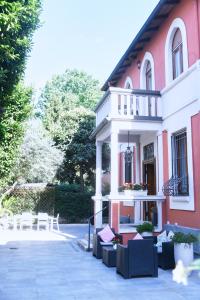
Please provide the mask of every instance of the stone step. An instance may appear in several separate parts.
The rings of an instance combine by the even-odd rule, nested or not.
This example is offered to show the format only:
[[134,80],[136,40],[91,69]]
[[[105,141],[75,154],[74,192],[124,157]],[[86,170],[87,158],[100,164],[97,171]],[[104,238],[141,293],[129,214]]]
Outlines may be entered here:
[[[88,240],[86,239],[79,239],[78,241],[77,239],[77,244],[78,244],[80,248],[86,251],[88,250]],[[90,244],[90,248],[92,251],[93,246],[91,242]]]
[[[90,239],[91,243],[93,240],[93,234],[90,234]],[[85,234],[84,239],[88,240],[88,236],[89,236],[88,234]]]

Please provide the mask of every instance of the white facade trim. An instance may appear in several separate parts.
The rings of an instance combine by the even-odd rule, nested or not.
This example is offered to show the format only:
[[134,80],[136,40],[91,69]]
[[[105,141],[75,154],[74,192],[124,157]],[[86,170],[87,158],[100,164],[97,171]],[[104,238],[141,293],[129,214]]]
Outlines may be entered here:
[[128,87],[129,84],[130,86],[130,88],[133,89],[133,86],[132,79],[128,76],[125,81],[124,88],[127,89]]
[[178,28],[181,32],[183,45],[183,72],[185,72],[188,68],[188,53],[187,40],[186,27],[184,21],[180,18],[176,18],[172,23],[168,31],[168,32],[165,45],[165,70],[166,86],[171,82],[173,81],[173,74],[172,55],[172,42],[176,31]]
[[151,65],[152,75],[152,90],[155,90],[155,73],[154,60],[152,54],[150,52],[146,52],[143,59],[141,66],[140,77],[140,88],[142,89],[146,89],[146,68],[148,61],[149,61]]

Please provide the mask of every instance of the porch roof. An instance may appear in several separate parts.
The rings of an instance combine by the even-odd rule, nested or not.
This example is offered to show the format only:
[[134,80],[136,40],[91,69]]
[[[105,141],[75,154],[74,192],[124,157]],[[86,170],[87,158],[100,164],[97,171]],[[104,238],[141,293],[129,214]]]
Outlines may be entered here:
[[138,53],[143,50],[144,47],[158,31],[160,27],[165,20],[173,9],[181,0],[160,0],[159,2],[153,11],[132,42],[129,47],[116,66],[111,74],[102,87],[102,91],[106,91],[110,85],[115,86],[118,81],[126,70],[131,64],[133,60],[137,59]]

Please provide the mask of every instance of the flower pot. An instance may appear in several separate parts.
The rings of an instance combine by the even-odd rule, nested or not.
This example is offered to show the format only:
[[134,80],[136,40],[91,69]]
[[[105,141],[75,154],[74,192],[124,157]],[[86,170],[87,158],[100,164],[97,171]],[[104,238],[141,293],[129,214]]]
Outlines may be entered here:
[[151,232],[142,232],[141,234],[143,237],[148,236],[153,236],[153,233]]
[[193,243],[190,244],[186,243],[175,243],[174,246],[174,253],[175,263],[178,264],[176,263],[180,260],[182,261],[184,266],[186,267],[190,265],[194,258],[193,247]]
[[136,196],[147,196],[147,190],[133,190],[133,195]]
[[128,196],[147,196],[147,191],[145,190],[124,190],[124,194]]
[[124,190],[124,194],[127,196],[129,196],[133,195],[133,190]]
[[116,250],[117,248],[117,244],[113,244],[113,249]]

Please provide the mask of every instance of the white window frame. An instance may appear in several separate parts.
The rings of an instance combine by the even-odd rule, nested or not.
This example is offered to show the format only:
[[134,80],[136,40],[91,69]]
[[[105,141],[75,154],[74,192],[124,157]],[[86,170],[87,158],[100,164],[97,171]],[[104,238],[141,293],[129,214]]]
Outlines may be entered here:
[[133,88],[133,86],[132,79],[128,76],[125,81],[124,86],[125,89],[127,89],[127,85],[129,84],[132,90]]
[[177,77],[177,78],[173,79],[173,71],[172,52],[172,44],[175,32],[178,28],[180,30],[182,37],[182,43],[183,63],[183,72],[185,72],[188,68],[188,53],[187,40],[186,27],[184,21],[180,18],[176,18],[172,23],[168,31],[165,46],[165,69],[166,87],[171,82],[179,77],[182,73]]
[[149,61],[151,65],[152,81],[152,90],[155,90],[155,73],[154,60],[152,54],[150,52],[146,52],[142,61],[140,73],[140,88],[142,89],[146,89],[146,70],[147,64]]

